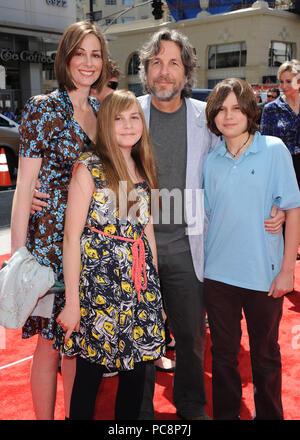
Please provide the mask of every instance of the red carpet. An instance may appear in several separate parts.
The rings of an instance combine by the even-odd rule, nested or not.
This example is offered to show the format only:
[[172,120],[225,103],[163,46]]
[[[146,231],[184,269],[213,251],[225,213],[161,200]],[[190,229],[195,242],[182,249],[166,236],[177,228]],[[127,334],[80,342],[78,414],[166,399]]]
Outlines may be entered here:
[[[36,341],[35,337],[29,340],[21,340],[21,330],[6,330],[0,327],[0,420],[34,420],[35,416],[32,406],[29,379],[31,358],[27,359],[33,354]],[[284,300],[284,310],[280,332],[280,340],[283,368],[283,405],[286,420],[300,420],[299,404],[300,400],[300,389],[299,385],[300,371],[300,260],[297,264],[294,293],[287,295]],[[173,374],[157,372],[154,402],[157,420],[177,420],[175,408],[172,403],[172,384]],[[243,321],[243,336],[241,344],[240,361],[240,368],[243,386],[243,401],[241,411],[241,420],[251,420],[254,409],[252,390],[249,351],[245,322]],[[97,420],[113,420],[114,408],[114,399],[118,381],[117,377],[103,379],[98,395],[95,416]],[[211,362],[209,329],[208,331],[205,361],[205,382],[208,402],[207,407],[208,414],[212,417],[211,400]],[[64,420],[62,383],[61,376],[58,376],[57,402],[55,420]],[[8,256],[1,256],[0,264]],[[22,362],[12,364],[18,361]]]

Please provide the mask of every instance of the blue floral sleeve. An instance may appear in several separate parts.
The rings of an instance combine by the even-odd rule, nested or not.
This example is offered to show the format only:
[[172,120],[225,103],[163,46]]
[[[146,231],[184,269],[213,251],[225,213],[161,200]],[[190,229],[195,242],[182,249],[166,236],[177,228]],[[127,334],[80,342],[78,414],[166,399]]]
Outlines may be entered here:
[[279,135],[275,133],[276,131],[277,124],[276,117],[278,118],[278,114],[277,116],[276,113],[272,111],[272,106],[271,109],[265,107],[262,113],[262,114],[260,126],[260,130],[261,134],[266,135],[274,136],[278,136]]
[[51,135],[53,126],[52,122],[55,117],[51,103],[47,96],[42,95],[31,98],[25,105],[22,116],[22,120],[19,129],[20,139],[19,156],[35,158],[42,158],[46,149],[47,149]]

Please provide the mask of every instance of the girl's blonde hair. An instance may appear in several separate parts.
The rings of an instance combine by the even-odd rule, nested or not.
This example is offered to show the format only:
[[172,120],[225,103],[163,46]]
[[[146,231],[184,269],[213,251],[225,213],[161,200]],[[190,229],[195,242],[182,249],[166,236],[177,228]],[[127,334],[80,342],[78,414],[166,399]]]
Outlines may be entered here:
[[142,121],[143,127],[142,135],[138,142],[133,146],[131,153],[136,165],[138,172],[142,178],[146,180],[150,190],[158,188],[158,183],[154,155],[142,108],[134,94],[132,92],[124,90],[117,90],[105,98],[99,109],[97,120],[97,140],[94,148],[104,168],[105,175],[108,186],[113,190],[116,196],[117,203],[119,206],[119,182],[123,181],[127,182],[127,209],[129,209],[135,202],[129,200],[129,193],[135,190],[135,186],[131,179],[124,161],[123,156],[117,142],[115,132],[115,118],[121,113],[136,105]]

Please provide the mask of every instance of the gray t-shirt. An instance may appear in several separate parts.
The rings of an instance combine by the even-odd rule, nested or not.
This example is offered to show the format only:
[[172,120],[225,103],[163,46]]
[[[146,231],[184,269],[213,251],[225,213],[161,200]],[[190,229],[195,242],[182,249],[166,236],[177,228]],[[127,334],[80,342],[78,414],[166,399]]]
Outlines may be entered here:
[[162,255],[178,253],[183,252],[189,249],[188,237],[185,233],[186,224],[184,213],[184,191],[186,184],[187,139],[186,105],[184,99],[181,107],[173,113],[168,113],[160,111],[151,104],[150,117],[150,136],[154,149],[158,171],[159,186],[162,203],[162,210],[160,213],[158,224],[154,224],[158,253]]

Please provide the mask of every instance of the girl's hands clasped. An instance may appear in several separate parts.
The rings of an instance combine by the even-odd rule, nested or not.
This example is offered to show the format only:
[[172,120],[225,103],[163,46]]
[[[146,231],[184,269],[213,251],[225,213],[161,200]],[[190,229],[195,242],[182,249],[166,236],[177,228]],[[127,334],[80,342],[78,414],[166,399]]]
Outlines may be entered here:
[[65,336],[65,343],[69,343],[68,342],[73,331],[74,331],[78,332],[79,330],[81,314],[80,313],[80,308],[79,304],[66,304],[64,308],[57,318],[56,321],[62,328],[66,333]]

